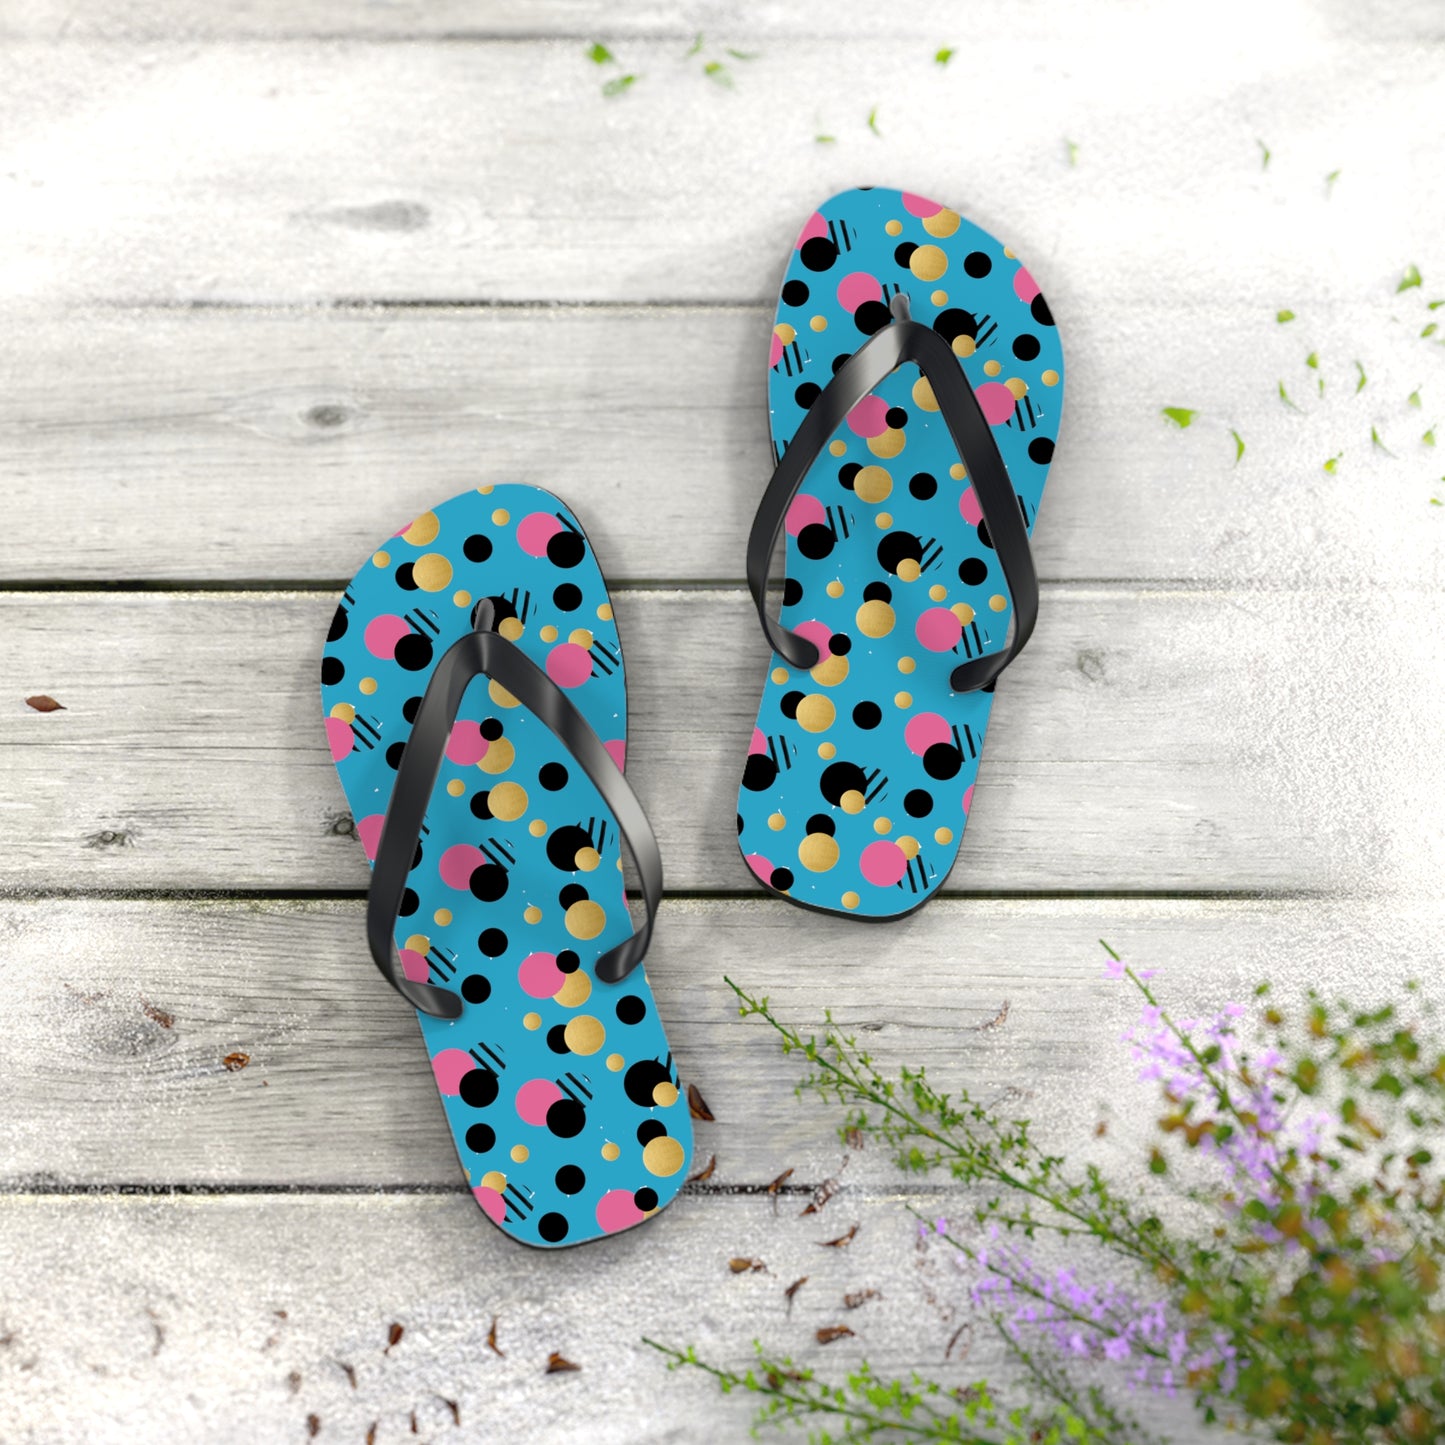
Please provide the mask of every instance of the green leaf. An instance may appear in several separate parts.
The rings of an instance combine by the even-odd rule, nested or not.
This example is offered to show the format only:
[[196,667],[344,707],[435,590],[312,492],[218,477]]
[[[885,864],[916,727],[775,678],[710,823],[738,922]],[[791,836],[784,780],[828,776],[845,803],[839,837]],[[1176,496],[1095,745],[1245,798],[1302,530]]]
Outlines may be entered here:
[[1074,169],[1077,165],[1080,148],[1077,143],[1066,138],[1065,142],[1068,165]]
[[1291,310],[1287,309],[1277,310],[1276,319],[1277,323],[1284,324],[1291,322],[1295,319],[1295,313]]
[[731,88],[734,84],[733,78],[727,67],[720,61],[708,61],[703,68],[703,72],[708,78],[725,87]]
[[638,78],[635,74],[628,73],[611,79],[602,86],[602,93],[604,97],[611,98],[623,94],[635,84]]
[[1323,470],[1330,475],[1335,475],[1343,454],[1342,452],[1327,460],[1323,465]]
[[1282,380],[1278,381],[1278,394],[1281,401],[1289,408],[1298,411],[1302,410],[1293,401],[1289,396]]
[[876,136],[881,136],[877,123],[878,108],[875,106],[869,113],[867,120],[867,125],[870,131]]
[[1419,410],[1422,406],[1420,394],[1420,389],[1417,387],[1407,398],[1407,404]]
[[746,52],[730,47],[724,52],[731,57],[742,62],[749,62],[759,58],[760,52]]
[[1371,441],[1373,446],[1393,457],[1394,455],[1389,449],[1381,437],[1377,427],[1372,425],[1371,430]]
[[1438,329],[1438,323],[1430,322],[1424,327],[1420,333],[1421,338],[1427,338],[1433,335]]
[[1433,498],[1429,499],[1429,505],[1437,507],[1445,506],[1445,502],[1437,498]]
[[1246,447],[1239,433],[1232,429],[1230,433],[1234,440],[1236,448],[1235,466],[1237,466],[1245,453]]
[[694,40],[691,45],[684,55],[684,58],[689,58],[700,52],[703,47],[704,41],[703,33],[700,31],[695,34]]
[[1417,265],[1412,263],[1406,270],[1396,289],[1397,294],[1411,288],[1418,288],[1422,286],[1422,277]]
[[1310,369],[1319,370],[1319,360],[1316,352],[1311,352],[1306,359],[1306,364]]
[[832,135],[822,134],[817,134],[814,138],[814,143],[822,145],[829,145],[836,144],[836,137]]
[[1326,175],[1325,180],[1327,200],[1332,194],[1333,188],[1341,174],[1341,169],[1337,168]]
[[1262,170],[1267,170],[1271,159],[1271,152],[1269,148],[1263,140],[1257,140],[1257,145],[1261,153],[1262,159]]
[[1432,427],[1423,434],[1421,440],[1423,444],[1430,447],[1434,447],[1436,443],[1434,428]]
[[954,48],[950,47],[943,47],[936,51],[934,58],[936,64],[940,66],[947,66],[955,53]]
[[1365,370],[1360,362],[1357,359],[1353,364],[1357,370],[1358,376],[1357,384],[1355,390],[1355,395],[1363,390],[1367,383],[1367,376]]
[[598,42],[593,44],[587,52],[587,56],[592,63],[600,65],[613,62],[616,56],[602,43]]
[[1166,1173],[1168,1169],[1167,1161],[1163,1155],[1158,1149],[1154,1147],[1151,1151],[1148,1166],[1150,1174],[1161,1175]]
[[1172,422],[1182,430],[1190,426],[1198,414],[1197,411],[1179,407],[1166,407],[1161,409],[1162,415]]

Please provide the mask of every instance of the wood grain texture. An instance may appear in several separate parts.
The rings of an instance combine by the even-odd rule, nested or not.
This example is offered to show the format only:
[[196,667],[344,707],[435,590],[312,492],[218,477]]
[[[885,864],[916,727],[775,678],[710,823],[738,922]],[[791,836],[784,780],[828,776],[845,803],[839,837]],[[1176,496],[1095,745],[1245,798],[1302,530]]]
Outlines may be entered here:
[[[1445,699],[1443,597],[1157,591],[1047,587],[1038,635],[1000,685],[954,891],[1010,891],[1430,888],[1445,844],[1429,823],[1445,765],[1431,744]],[[0,714],[0,742],[10,760],[7,805],[11,888],[363,889],[368,876],[320,728],[316,663],[335,600],[330,594],[60,594],[0,597],[13,700]],[[653,820],[673,890],[752,890],[735,839],[735,792],[768,662],[748,600],[735,591],[617,593],[630,696],[629,777]],[[67,709],[41,716],[20,700],[43,691]]]
[[[534,42],[460,44],[13,42],[0,59],[4,234],[0,298],[48,307],[80,300],[255,303],[353,298],[634,301],[764,300],[808,211],[834,190],[874,179],[947,199],[1011,244],[1039,276],[1062,327],[1145,303],[1188,310],[1229,297],[1264,312],[1362,299],[1431,247],[1444,219],[1440,196],[1415,184],[1435,158],[1435,134],[1416,120],[1445,106],[1445,69],[1426,42],[1341,36],[1303,0],[1264,9],[1235,0],[1192,18],[1187,44],[1169,7],[1038,11],[1034,39],[1016,37],[1012,10],[977,11],[964,56],[940,68],[922,42],[871,37],[763,49],[729,88],[710,82],[674,41],[629,44],[622,60],[644,78],[624,97],[608,100],[580,45]],[[1345,177],[1331,200],[1322,178],[1337,168]],[[1261,169],[1261,137],[1279,160]]]
[[[58,579],[342,584],[385,530],[479,480],[519,480],[558,490],[585,520],[611,580],[741,581],[747,531],[770,469],[763,363],[771,313],[755,308],[560,308],[114,311],[15,318],[0,363],[0,475],[17,540],[0,552],[0,583]],[[1339,307],[1300,337],[1227,295],[1183,319],[1167,306],[1076,316],[1067,336],[1070,378],[1064,427],[1034,545],[1046,580],[1136,579],[1242,585],[1445,584],[1444,518],[1426,505],[1415,436],[1428,422],[1404,400],[1420,380],[1412,350],[1369,343],[1380,323],[1369,307]],[[1303,372],[1301,340],[1324,353],[1331,390],[1298,416],[1280,405],[1275,379]],[[1204,415],[1182,434],[1159,415],[1161,404],[1189,404]],[[1348,358],[1363,354],[1371,388],[1356,398]],[[1372,415],[1399,457],[1367,447]],[[1310,496],[1309,546],[1299,546],[1301,493]],[[1320,464],[1348,444],[1349,462],[1331,476]],[[1231,425],[1249,444],[1237,467]]]
[[[707,1191],[761,1186],[792,1168],[791,1186],[807,1191],[840,1170],[839,1110],[793,1094],[803,1070],[762,1022],[740,1020],[726,975],[801,1028],[819,1027],[827,1007],[841,1028],[861,1035],[884,1069],[925,1064],[936,1079],[1037,1121],[1043,1140],[1077,1154],[1102,1118],[1113,1127],[1100,1162],[1123,1171],[1153,1108],[1119,1036],[1139,1007],[1129,989],[1103,979],[1100,936],[1138,965],[1158,968],[1162,993],[1181,1016],[1214,1010],[1268,975],[1285,1001],[1308,984],[1363,1005],[1410,977],[1432,977],[1440,907],[1229,902],[944,900],[887,931],[802,914],[774,900],[667,902],[648,969],[684,1077],[699,1087],[716,1120],[696,1124],[695,1173],[716,1156]],[[0,1036],[0,1189],[143,1187],[464,1187],[413,1016],[368,962],[359,903],[50,901],[0,905],[7,1026]],[[889,1158],[855,1149],[840,1174],[844,1184],[890,1186],[900,1179]],[[222,1061],[240,1052],[250,1063],[230,1072]]]

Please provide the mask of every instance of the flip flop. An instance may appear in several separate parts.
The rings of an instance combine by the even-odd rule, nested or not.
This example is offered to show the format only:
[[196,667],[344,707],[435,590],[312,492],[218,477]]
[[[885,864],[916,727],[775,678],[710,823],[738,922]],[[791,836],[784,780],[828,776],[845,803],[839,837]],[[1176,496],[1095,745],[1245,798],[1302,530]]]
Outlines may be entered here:
[[[567,1246],[626,1229],[659,1212],[680,1190],[691,1151],[690,1116],[642,963],[662,889],[661,861],[645,815],[624,778],[627,702],[622,653],[606,584],[580,525],[555,496],[531,486],[497,485],[469,491],[422,515],[387,541],[356,574],[334,616],[322,663],[322,700],[330,749],[373,872],[366,919],[369,949],[384,977],[416,1008],[445,1115],[480,1208],[506,1233],[531,1246]],[[635,932],[624,892],[620,843],[627,840],[642,877],[646,917]]]
[[[769,391],[775,470],[755,519],[748,547],[748,579],[763,630],[774,652],[741,784],[738,809],[739,844],[747,865],[768,889],[810,909],[873,920],[900,918],[938,890],[954,863],[966,821],[996,680],[1028,640],[1037,614],[1038,590],[1028,541],[1053,452],[1062,402],[1062,355],[1053,319],[1037,284],[1008,248],[946,206],[896,189],[868,188],[835,195],[803,227],[786,270],[771,343]],[[771,557],[783,532],[787,567],[780,620],[770,615],[765,594]]]

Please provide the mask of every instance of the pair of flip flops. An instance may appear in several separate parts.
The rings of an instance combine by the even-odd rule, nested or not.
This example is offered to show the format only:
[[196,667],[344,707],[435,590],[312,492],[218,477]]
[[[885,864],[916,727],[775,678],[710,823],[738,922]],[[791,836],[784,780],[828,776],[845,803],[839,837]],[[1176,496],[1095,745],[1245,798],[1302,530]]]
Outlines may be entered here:
[[[526,485],[482,485],[419,517],[381,545],[345,591],[324,650],[322,692],[327,738],[373,872],[367,915],[368,948],[384,976],[416,1009],[449,1125],[478,1205],[508,1235],[532,1246],[566,1246],[630,1228],[666,1206],[684,1183],[692,1145],[689,1109],[643,967],[663,886],[660,851],[626,778],[627,698],[622,649],[605,581],[580,522],[553,494]],[[737,825],[746,864],[768,889],[810,909],[876,921],[910,913],[942,885],[960,845],[996,679],[1029,638],[1039,599],[1028,543],[1052,452],[1062,397],[1062,360],[1052,318],[1035,282],[1008,249],[950,209],[898,190],[859,189],[832,198],[803,228],[786,273],[771,343],[769,394],[776,467],[748,544],[748,581],[774,655],[741,781]],[[770,557],[787,537],[781,614],[772,616],[767,591]],[[642,913],[630,914],[621,869],[624,843],[642,878]]]

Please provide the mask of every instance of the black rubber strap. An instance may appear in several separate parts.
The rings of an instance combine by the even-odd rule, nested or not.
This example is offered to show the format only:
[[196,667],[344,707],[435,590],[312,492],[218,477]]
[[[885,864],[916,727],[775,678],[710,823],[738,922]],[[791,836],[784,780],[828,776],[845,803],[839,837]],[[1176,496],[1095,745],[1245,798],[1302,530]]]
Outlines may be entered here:
[[663,888],[663,869],[657,842],[639,801],[596,733],[563,691],[519,648],[495,631],[495,609],[490,601],[478,604],[476,630],[461,638],[442,655],[426,688],[400,761],[376,853],[367,910],[367,937],[372,956],[383,975],[414,1007],[434,1017],[457,1018],[463,1010],[460,998],[448,990],[406,978],[393,937],[425,816],[457,714],[468,685],[481,674],[493,679],[552,730],[590,779],[613,814],[641,877],[646,917],[631,937],[602,956],[595,966],[595,976],[606,982],[619,982],[645,958]]
[[932,387],[938,408],[967,471],[1014,606],[1012,638],[1003,651],[960,664],[949,676],[954,692],[967,692],[989,687],[1029,640],[1037,618],[1039,591],[1026,525],[1006,466],[978,402],[949,344],[934,331],[909,317],[906,296],[893,297],[894,322],[876,333],[843,364],[809,409],[778,464],[756,513],[748,544],[747,577],[763,630],[772,648],[795,668],[812,668],[821,660],[817,646],[771,616],[765,603],[768,572],[791,502],[835,431],[851,409],[903,364],[915,363]]

